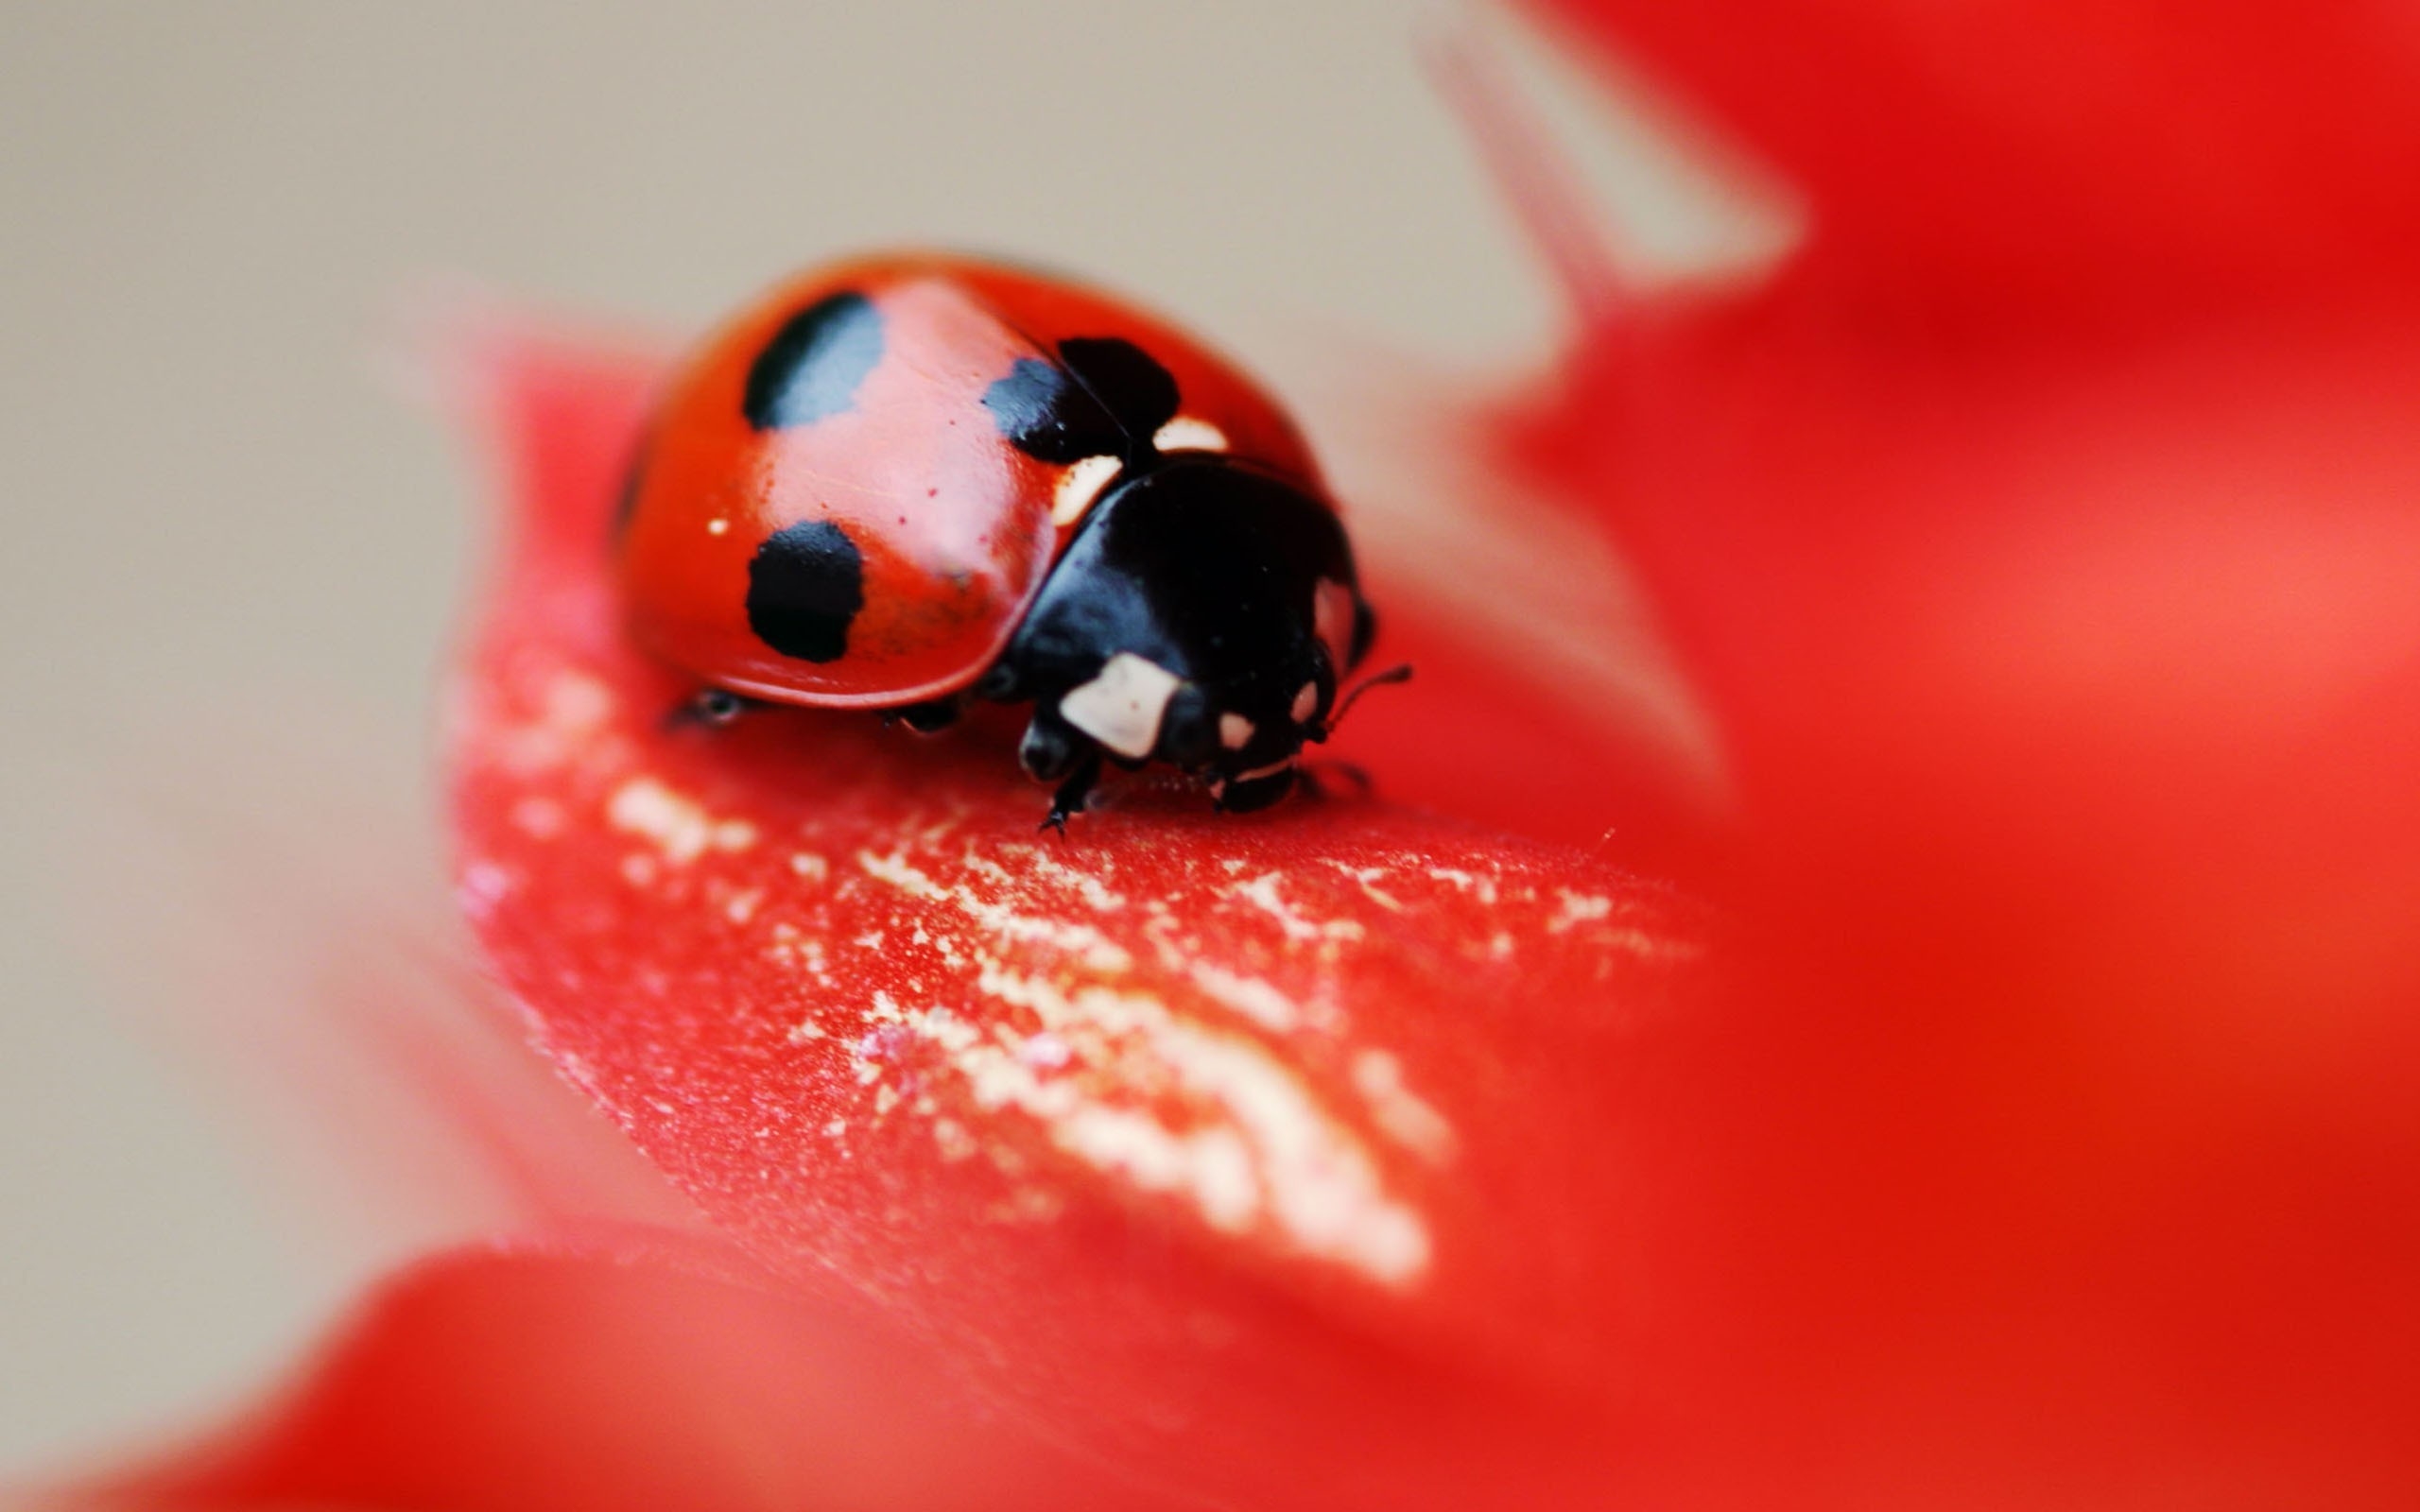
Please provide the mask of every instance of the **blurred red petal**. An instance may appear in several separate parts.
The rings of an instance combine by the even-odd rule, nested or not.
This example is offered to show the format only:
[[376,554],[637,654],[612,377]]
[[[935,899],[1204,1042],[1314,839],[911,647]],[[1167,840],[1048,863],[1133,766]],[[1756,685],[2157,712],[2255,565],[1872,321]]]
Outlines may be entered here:
[[1344,796],[1244,820],[1209,814],[1198,795],[1131,782],[1062,839],[1034,833],[1042,803],[992,727],[928,741],[859,716],[781,713],[714,732],[666,727],[685,688],[625,644],[606,569],[606,523],[647,369],[571,346],[498,339],[483,377],[516,495],[517,525],[453,713],[460,890],[476,930],[551,1055],[714,1219],[796,1283],[873,1297],[1006,1399],[1132,1464],[1253,1504],[1464,1504],[1481,1485],[1509,1499],[1587,1484],[1612,1462],[1593,1436],[1623,1385],[1606,1368],[1637,1299],[1628,1274],[1641,1172],[1616,1128],[1651,1043],[1702,950],[1685,909],[1614,866]]
[[1815,242],[1766,290],[1621,311],[1511,435],[1511,451],[1597,511],[1630,547],[1724,741],[1745,823],[1722,893],[1741,923],[1738,989],[1691,1014],[1665,1068],[1667,1177],[1703,1194],[1651,1241],[1665,1274],[1684,1278],[1639,1355],[1701,1442],[1696,1469],[1782,1501],[1938,1506],[2038,1486],[2061,1502],[2408,1506],[2420,1490],[2420,1314],[2404,1280],[2420,1262],[2420,263],[2411,232],[2420,127],[2414,33],[2384,13],[2242,6],[2158,26],[2144,7],[2013,6],[1991,10],[1736,3],[1689,9],[1625,3],[1562,9],[1689,85],[1812,187]]
[[2325,278],[2347,285],[2400,281],[2420,233],[2420,26],[2396,6],[2313,7],[2236,0],[2181,9],[2153,0],[2017,0],[1940,7],[1793,0],[1700,5],[1689,0],[1533,0],[1533,5],[1660,84],[1693,99],[1813,198],[1822,236],[1808,276],[1839,284],[1862,318],[2026,322],[2036,306],[2088,307],[2111,323],[2208,301],[2263,300],[2278,282]]
[[1590,513],[1495,464],[1494,430],[1476,413],[1473,389],[1373,379],[1384,366],[1371,354],[1322,429],[1339,441],[1337,473],[1353,507],[1357,547],[1383,610],[1382,660],[1415,666],[1415,684],[1357,704],[1342,742],[1346,752],[1384,752],[1374,764],[1388,799],[1602,852],[1659,876],[1698,851],[1722,814],[1723,779],[1708,729],[1658,640],[1634,582]]
[[1173,1505],[986,1413],[930,1352],[876,1319],[806,1302],[707,1252],[625,1244],[603,1249],[468,1250],[422,1262],[377,1291],[294,1386],[246,1422],[154,1468],[85,1488],[60,1505],[178,1507],[371,1506],[590,1512],[795,1508],[802,1512],[1133,1508]]

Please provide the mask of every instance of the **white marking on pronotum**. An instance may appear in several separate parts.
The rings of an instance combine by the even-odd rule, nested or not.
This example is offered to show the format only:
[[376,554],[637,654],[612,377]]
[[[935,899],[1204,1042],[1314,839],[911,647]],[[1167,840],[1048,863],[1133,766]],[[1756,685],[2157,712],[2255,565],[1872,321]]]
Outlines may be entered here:
[[1223,452],[1229,450],[1229,441],[1223,432],[1210,422],[1192,417],[1179,416],[1167,422],[1153,435],[1152,443],[1155,449],[1162,452],[1194,451]]
[[1072,525],[1082,518],[1121,468],[1121,460],[1116,456],[1103,455],[1084,457],[1070,465],[1062,475],[1054,491],[1052,517],[1054,525],[1063,528]]
[[1180,685],[1179,678],[1132,652],[1120,652],[1109,659],[1098,677],[1063,696],[1059,707],[1062,717],[1113,752],[1131,759],[1146,759],[1156,746],[1167,706]]
[[1221,745],[1228,749],[1240,749],[1250,742],[1255,732],[1255,727],[1250,719],[1238,713],[1230,712],[1221,713],[1219,727]]
[[1288,713],[1295,724],[1307,725],[1316,714],[1318,706],[1318,689],[1315,681],[1307,681],[1298,690]]
[[716,820],[700,803],[650,777],[633,777],[614,792],[608,803],[607,818],[614,828],[651,840],[666,859],[675,865],[687,865],[708,850],[735,851],[747,850],[758,837],[754,826],[742,819]]

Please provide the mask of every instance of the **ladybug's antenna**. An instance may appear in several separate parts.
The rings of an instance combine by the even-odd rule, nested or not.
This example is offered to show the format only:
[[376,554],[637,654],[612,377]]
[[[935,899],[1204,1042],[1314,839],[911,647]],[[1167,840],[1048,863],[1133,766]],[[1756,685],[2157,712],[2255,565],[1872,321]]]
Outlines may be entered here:
[[1331,736],[1341,724],[1345,715],[1364,694],[1376,686],[1406,683],[1412,678],[1413,668],[1409,663],[1403,663],[1368,677],[1346,692],[1328,719],[1322,723],[1311,739],[1322,743]]

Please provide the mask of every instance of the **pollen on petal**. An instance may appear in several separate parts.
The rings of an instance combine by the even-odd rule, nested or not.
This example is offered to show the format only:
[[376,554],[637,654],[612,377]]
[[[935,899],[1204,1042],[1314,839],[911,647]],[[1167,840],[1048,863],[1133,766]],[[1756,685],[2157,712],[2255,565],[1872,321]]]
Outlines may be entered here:
[[686,866],[710,850],[734,851],[747,850],[757,839],[754,826],[743,818],[716,819],[703,806],[652,777],[631,777],[616,790],[607,804],[607,820],[616,829],[653,841],[664,859],[677,866]]

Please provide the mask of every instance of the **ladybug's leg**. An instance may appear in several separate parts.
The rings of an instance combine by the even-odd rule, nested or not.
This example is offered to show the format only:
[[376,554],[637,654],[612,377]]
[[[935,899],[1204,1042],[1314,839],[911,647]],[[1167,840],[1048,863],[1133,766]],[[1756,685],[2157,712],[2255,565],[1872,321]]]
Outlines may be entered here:
[[964,700],[953,696],[901,707],[888,712],[885,721],[898,720],[920,733],[934,733],[953,726],[964,713]]
[[1100,774],[1102,763],[1098,750],[1087,753],[1080,759],[1075,768],[1060,784],[1053,795],[1049,811],[1041,827],[1045,830],[1057,829],[1063,836],[1067,818],[1084,809]]
[[1102,757],[1098,744],[1068,723],[1058,712],[1055,701],[1037,705],[1023,737],[1019,755],[1024,770],[1038,780],[1059,783],[1043,828],[1063,830],[1068,816],[1081,811],[1100,771]]
[[750,711],[769,707],[765,701],[750,698],[719,687],[706,687],[666,715],[666,729],[678,729],[695,726],[712,728],[727,726]]
[[1037,705],[1022,738],[1018,760],[1026,772],[1038,781],[1056,782],[1070,775],[1087,754],[1097,758],[1098,748],[1090,738],[1062,718],[1054,704]]

